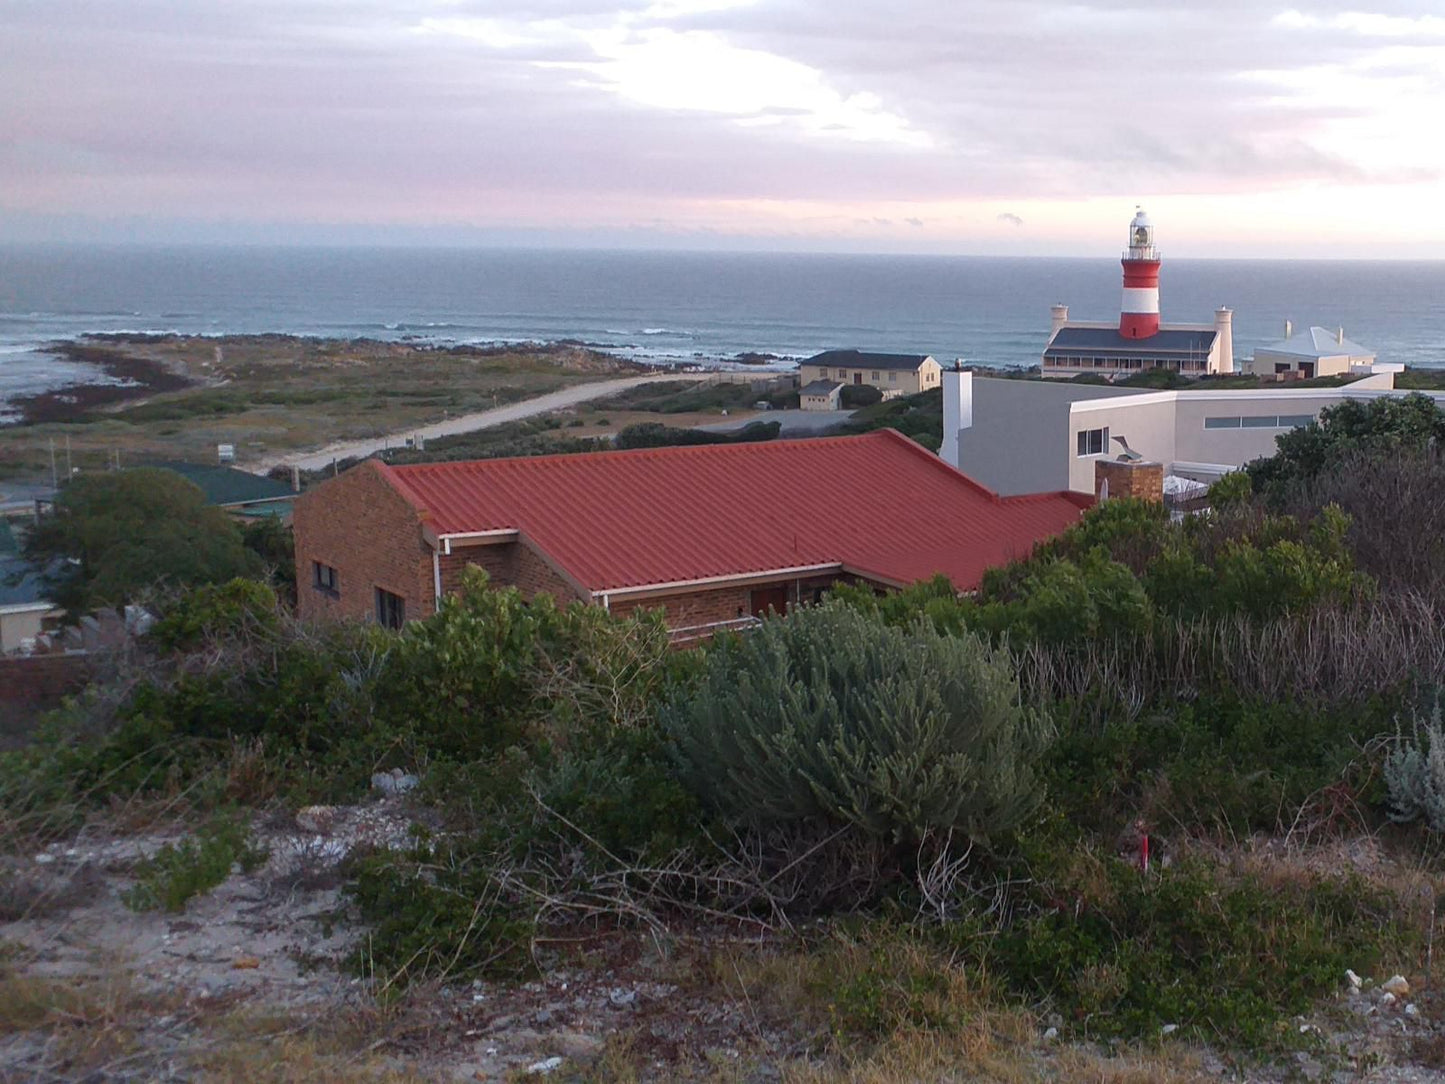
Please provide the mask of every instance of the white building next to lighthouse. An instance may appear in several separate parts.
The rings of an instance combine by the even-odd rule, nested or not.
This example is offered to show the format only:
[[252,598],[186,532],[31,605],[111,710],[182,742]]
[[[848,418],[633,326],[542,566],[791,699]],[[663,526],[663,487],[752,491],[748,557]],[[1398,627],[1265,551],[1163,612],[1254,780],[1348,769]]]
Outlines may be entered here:
[[1044,377],[1068,379],[1085,373],[1113,380],[1160,368],[1191,378],[1234,371],[1231,309],[1220,307],[1209,324],[1165,324],[1160,321],[1159,282],[1161,259],[1149,217],[1141,208],[1130,223],[1128,245],[1122,257],[1123,291],[1120,316],[1117,322],[1071,321],[1066,304],[1053,306],[1051,334],[1041,362]]

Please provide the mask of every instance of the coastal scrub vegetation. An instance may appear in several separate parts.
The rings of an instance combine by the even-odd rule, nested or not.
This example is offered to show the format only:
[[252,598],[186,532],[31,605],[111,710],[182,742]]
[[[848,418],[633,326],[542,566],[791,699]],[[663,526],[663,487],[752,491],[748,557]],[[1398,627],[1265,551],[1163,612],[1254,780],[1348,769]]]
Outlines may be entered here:
[[[984,1018],[1001,1030],[1048,1018],[1065,1038],[1157,1041],[1162,1031],[1262,1057],[1311,1041],[1293,1019],[1340,986],[1346,971],[1417,973],[1429,953],[1439,874],[1439,690],[1445,683],[1445,585],[1436,548],[1417,558],[1435,574],[1402,579],[1362,503],[1381,524],[1426,511],[1424,493],[1438,485],[1434,420],[1413,403],[1403,415],[1331,416],[1281,449],[1286,462],[1222,482],[1213,511],[1176,522],[1155,504],[1111,500],[1026,558],[990,572],[972,597],[939,580],[883,595],[859,587],[691,651],[672,650],[660,618],[525,598],[470,571],[460,595],[404,629],[299,624],[266,585],[242,580],[169,597],[142,651],[51,718],[29,747],[0,755],[0,837],[16,848],[66,834],[122,803],[166,802],[204,823],[227,824],[242,811],[361,799],[373,772],[399,769],[421,780],[414,797],[432,816],[407,844],[360,855],[349,866],[349,900],[370,932],[355,945],[353,967],[385,991],[416,982],[526,975],[576,942],[692,926],[747,931],[759,947],[718,972],[757,1011],[804,1026],[814,1056],[861,1057],[904,1034],[947,1049]],[[153,878],[160,906],[214,877],[206,847],[240,855],[247,842],[220,829],[169,856]],[[1408,883],[1381,868],[1310,860],[1311,848],[1364,834],[1416,871]]]
[[180,588],[263,574],[263,559],[245,544],[243,533],[220,508],[209,505],[199,487],[174,472],[151,467],[80,476],[68,483],[56,499],[53,510],[28,533],[22,550],[27,560],[42,571],[47,593],[74,619],[99,608],[124,606],[141,592],[159,585]]

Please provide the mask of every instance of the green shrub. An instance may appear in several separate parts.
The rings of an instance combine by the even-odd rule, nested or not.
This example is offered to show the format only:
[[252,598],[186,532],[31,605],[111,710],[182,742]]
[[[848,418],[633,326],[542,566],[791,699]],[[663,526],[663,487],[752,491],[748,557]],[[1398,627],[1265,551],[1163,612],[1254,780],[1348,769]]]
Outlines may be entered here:
[[122,898],[127,907],[137,911],[154,910],[180,911],[191,898],[204,893],[225,881],[236,865],[248,873],[265,862],[267,853],[251,844],[245,824],[237,817],[219,816],[200,829],[195,838],[182,841],[179,845],[165,844],[153,857],[142,861],[136,871],[136,884],[124,893]]
[[535,909],[519,908],[494,873],[506,864],[468,841],[432,842],[422,840],[409,852],[386,851],[357,861],[348,888],[370,930],[352,952],[351,967],[365,975],[379,977],[385,986],[400,985],[425,976],[456,979],[478,975],[515,975],[530,968]]
[[1276,438],[1277,450],[1273,456],[1256,460],[1247,466],[1255,492],[1280,502],[1292,487],[1336,471],[1351,458],[1362,452],[1395,457],[1445,442],[1445,413],[1428,395],[1412,395],[1364,400],[1350,399],[1322,410],[1317,422],[1287,431]]
[[840,390],[840,405],[845,409],[855,409],[874,405],[881,402],[883,398],[882,390],[873,385],[863,384],[845,384]]
[[275,591],[258,580],[234,579],[219,585],[205,585],[189,591],[164,609],[163,615],[150,630],[151,640],[162,650],[194,649],[209,639],[232,638],[273,634],[279,629],[278,600]]
[[932,451],[937,451],[942,442],[942,394],[940,389],[936,388],[912,395],[896,397],[859,409],[835,431],[846,433],[863,433],[882,428],[892,428]]
[[418,756],[464,761],[491,756],[541,732],[562,738],[577,727],[635,723],[650,711],[651,700],[669,672],[667,633],[658,616],[645,613],[620,620],[599,607],[576,603],[560,606],[545,593],[526,601],[516,588],[491,589],[481,568],[467,568],[458,594],[445,600],[437,615],[408,625],[389,654],[379,685],[386,690],[378,709],[386,719],[407,732]]
[[1226,510],[1247,505],[1253,496],[1253,488],[1251,476],[1247,471],[1232,471],[1213,483],[1208,489],[1208,499],[1211,507],[1216,510]]
[[1299,1035],[1288,1016],[1309,1011],[1316,999],[1338,988],[1346,967],[1366,973],[1380,965],[1398,966],[1415,939],[1406,906],[1393,896],[1358,879],[1292,872],[1271,878],[1249,872],[1230,874],[1190,859],[1143,876],[1135,865],[1085,849],[1035,851],[1028,904],[1017,902],[1014,919],[988,939],[971,922],[947,932],[966,951],[983,953],[982,965],[1030,1001],[1046,1000],[1062,1012],[1067,1026],[1090,1036],[1154,1037],[1167,1023],[1179,1026],[1182,1035],[1262,1049],[1284,1045]]
[[1141,582],[1126,566],[1108,558],[1101,546],[1085,555],[1078,563],[1064,558],[1033,563],[1009,602],[987,602],[974,609],[974,626],[998,636],[1007,635],[1011,642],[1082,646],[1098,638],[1146,636],[1153,623],[1153,606]]
[[707,806],[733,822],[759,827],[813,820],[851,827],[866,836],[894,843],[915,842],[934,833],[956,832],[982,842],[1012,830],[1037,805],[1040,790],[1032,762],[1046,740],[1042,720],[1019,704],[1018,684],[1007,657],[971,636],[943,636],[921,620],[906,629],[884,626],[842,603],[828,603],[767,622],[744,637],[722,639],[708,650],[700,686],[677,698],[663,712],[677,746],[682,778]]
[[1107,834],[1141,810],[1159,822],[1228,836],[1281,829],[1315,793],[1329,787],[1364,803],[1374,799],[1372,763],[1359,750],[1389,726],[1392,706],[1376,701],[1326,710],[1305,704],[1263,702],[1238,695],[1210,694],[1188,703],[1156,702],[1132,718],[1119,711],[1104,711],[1100,725],[1090,726],[1069,718],[1071,705],[1055,704],[1059,735],[1042,764],[1053,807],[1075,823]]

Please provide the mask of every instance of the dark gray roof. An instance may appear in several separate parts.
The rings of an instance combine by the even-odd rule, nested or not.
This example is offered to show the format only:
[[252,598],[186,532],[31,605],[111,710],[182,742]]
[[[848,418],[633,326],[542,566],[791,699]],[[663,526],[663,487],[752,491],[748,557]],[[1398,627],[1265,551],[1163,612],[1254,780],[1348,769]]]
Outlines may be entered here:
[[201,488],[210,504],[224,507],[262,501],[291,500],[296,496],[290,486],[277,480],[225,466],[192,464],[181,462],[164,461],[149,465],[173,471],[180,474]]
[[828,350],[809,359],[803,364],[868,369],[916,371],[929,355],[894,354],[866,352],[855,350]]
[[844,385],[836,381],[819,379],[811,382],[800,390],[800,395],[816,396],[829,395]]
[[1146,357],[1181,358],[1202,358],[1209,354],[1217,334],[1216,330],[1162,330],[1149,338],[1139,339],[1124,338],[1116,328],[1094,328],[1064,326],[1045,350],[1045,357],[1058,358],[1118,353]]
[[0,606],[26,605],[44,601],[40,572],[23,558],[15,557],[0,558]]

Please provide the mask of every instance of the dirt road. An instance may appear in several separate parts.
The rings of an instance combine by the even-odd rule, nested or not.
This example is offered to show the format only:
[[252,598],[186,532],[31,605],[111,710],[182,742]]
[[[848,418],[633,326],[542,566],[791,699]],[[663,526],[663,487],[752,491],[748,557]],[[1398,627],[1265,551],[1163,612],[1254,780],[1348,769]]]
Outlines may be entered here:
[[285,453],[238,465],[254,473],[263,474],[279,466],[295,466],[305,470],[320,470],[336,460],[367,456],[386,447],[395,446],[416,435],[428,439],[465,433],[520,420],[616,394],[642,384],[704,378],[700,375],[667,372],[580,384],[537,397],[423,426],[409,428],[379,437],[333,443],[314,451]]

